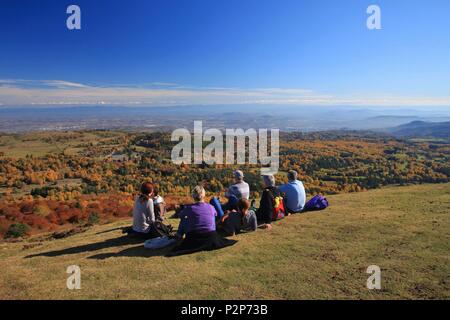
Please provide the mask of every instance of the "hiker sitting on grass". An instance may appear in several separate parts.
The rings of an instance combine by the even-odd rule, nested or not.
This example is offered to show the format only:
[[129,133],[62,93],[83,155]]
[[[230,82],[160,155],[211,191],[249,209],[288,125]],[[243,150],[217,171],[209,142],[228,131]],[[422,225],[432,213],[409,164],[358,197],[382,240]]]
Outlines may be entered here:
[[239,233],[244,232],[251,232],[257,230],[257,218],[254,210],[250,208],[250,201],[246,199],[242,199],[238,201],[237,210],[234,210],[224,215],[220,222],[219,227],[221,232],[226,236],[232,236]]
[[226,197],[229,198],[232,196],[234,196],[239,199],[247,199],[248,201],[250,194],[250,189],[248,183],[244,181],[244,175],[242,171],[240,170],[236,170],[233,172],[234,180],[234,184],[229,187],[225,194]]
[[221,219],[227,211],[237,210],[237,204],[240,199],[249,199],[250,193],[250,189],[248,183],[244,181],[244,175],[241,170],[237,170],[233,172],[234,180],[234,184],[229,187],[224,196],[228,199],[228,202],[222,205],[219,200],[215,197],[211,199],[210,204],[213,205],[217,212],[219,219]]
[[146,182],[141,185],[141,193],[137,198],[136,196],[133,212],[133,224],[132,229],[133,233],[144,238],[149,238],[151,237],[150,233],[154,222],[155,221],[154,206],[152,198],[154,193],[154,188],[152,183]]
[[258,223],[265,224],[268,226],[272,223],[270,222],[280,219],[284,218],[284,209],[282,196],[280,191],[275,185],[275,177],[272,175],[264,175],[263,179],[265,186],[260,201],[260,206],[256,213]]
[[172,249],[172,251],[167,255],[172,256],[186,254],[206,250],[213,250],[222,248],[234,244],[236,241],[225,239],[216,233],[216,225],[215,221],[216,213],[214,207],[204,201],[206,193],[204,188],[201,186],[196,186],[193,191],[192,196],[195,203],[191,205],[185,206],[183,210],[179,213],[180,223],[177,237],[181,240],[184,234],[186,236],[179,245]]
[[297,179],[298,173],[294,170],[290,170],[288,173],[288,178],[289,182],[279,187],[280,191],[285,194],[285,201],[287,213],[290,214],[300,213],[303,209],[305,205],[306,199],[306,195],[304,186],[302,182]]

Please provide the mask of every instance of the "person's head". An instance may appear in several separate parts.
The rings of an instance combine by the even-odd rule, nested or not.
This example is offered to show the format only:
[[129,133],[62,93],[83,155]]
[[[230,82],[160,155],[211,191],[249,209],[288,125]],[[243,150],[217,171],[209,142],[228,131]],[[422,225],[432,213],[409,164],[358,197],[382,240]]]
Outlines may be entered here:
[[152,183],[148,182],[144,182],[141,186],[141,188],[140,190],[142,195],[149,197],[149,196],[153,195],[154,191],[154,187]]
[[192,196],[195,202],[202,202],[204,199],[206,195],[206,193],[204,187],[200,185],[198,185],[193,189],[192,194]]
[[288,180],[290,181],[294,181],[297,180],[298,174],[295,170],[289,170],[287,176],[288,176]]
[[153,188],[153,196],[156,197],[159,195],[159,191],[157,186],[155,185]]
[[275,177],[272,175],[263,175],[263,180],[266,187],[274,187],[275,185]]
[[242,171],[240,170],[235,170],[233,173],[234,178],[236,183],[242,182],[244,177],[244,175]]
[[238,202],[237,206],[239,211],[243,214],[246,214],[248,211],[250,207],[250,204],[249,200],[245,199],[240,199]]

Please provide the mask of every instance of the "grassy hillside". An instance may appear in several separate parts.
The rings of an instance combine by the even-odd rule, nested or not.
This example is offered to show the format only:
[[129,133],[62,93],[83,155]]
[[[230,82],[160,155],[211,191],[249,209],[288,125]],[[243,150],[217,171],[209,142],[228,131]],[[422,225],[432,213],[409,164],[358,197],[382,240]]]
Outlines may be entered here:
[[[387,299],[391,298],[422,299],[450,298],[449,284],[450,264],[449,258],[450,236],[450,183],[403,187],[392,187],[366,192],[329,196],[330,208],[325,211],[294,216],[275,224],[272,232],[261,231],[236,237],[239,241],[235,246],[217,251],[172,258],[163,258],[164,251],[152,252],[144,249],[141,243],[132,242],[123,238],[118,227],[128,225],[127,221],[95,227],[83,233],[59,240],[39,242],[31,240],[25,243],[0,243],[0,298],[75,299],[133,299],[201,299],[205,298],[218,299]],[[366,288],[366,268],[374,263],[382,269],[382,290],[372,292]],[[80,265],[82,272],[82,289],[70,291],[66,287],[66,267],[73,264]]]
[[117,144],[116,140],[126,135],[119,131],[81,131],[79,132],[35,132],[18,135],[16,134],[0,134],[0,152],[10,157],[17,158],[24,158],[28,155],[32,155],[35,157],[42,157],[51,154],[56,154],[63,153],[67,155],[75,155],[88,149],[93,146],[105,147],[111,147]]

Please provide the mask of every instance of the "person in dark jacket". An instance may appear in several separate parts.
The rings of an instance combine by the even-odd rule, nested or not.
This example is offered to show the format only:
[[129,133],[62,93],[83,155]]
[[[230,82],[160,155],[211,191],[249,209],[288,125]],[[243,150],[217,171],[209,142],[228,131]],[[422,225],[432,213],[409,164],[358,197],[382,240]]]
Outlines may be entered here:
[[265,186],[260,200],[260,204],[259,208],[256,213],[257,218],[259,224],[271,224],[273,217],[274,202],[276,197],[280,197],[281,193],[275,185],[275,177],[272,175],[264,175],[263,179]]
[[219,224],[219,228],[222,233],[226,236],[233,236],[240,233],[245,232],[251,232],[257,230],[257,218],[254,210],[250,208],[250,202],[246,199],[239,199],[237,206],[237,210],[230,211],[223,216]]

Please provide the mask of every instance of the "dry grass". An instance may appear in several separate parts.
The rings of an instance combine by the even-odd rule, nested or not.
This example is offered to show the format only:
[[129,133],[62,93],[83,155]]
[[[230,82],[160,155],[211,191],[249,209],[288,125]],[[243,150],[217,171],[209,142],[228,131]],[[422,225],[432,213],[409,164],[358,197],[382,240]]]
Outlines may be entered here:
[[95,145],[103,142],[112,147],[113,139],[125,135],[124,133],[111,131],[86,131],[82,132],[35,132],[21,135],[9,134],[0,135],[0,150],[5,156],[15,158],[23,158],[28,155],[32,155],[36,157],[41,157],[50,154],[61,153],[63,152],[67,155],[74,155],[84,151],[87,147],[80,147],[80,145],[91,143]]
[[[162,257],[163,251],[152,252],[144,249],[141,243],[131,243],[121,237],[119,226],[128,225],[128,221],[95,227],[88,231],[62,240],[47,241],[38,246],[24,249],[24,243],[0,244],[0,298],[5,299],[251,299],[433,299],[450,297],[449,284],[450,184],[393,187],[361,193],[329,196],[331,207],[325,211],[294,216],[276,224],[271,232],[260,231],[235,237],[240,241],[232,247],[217,251],[172,258]],[[382,290],[374,291],[366,289],[366,268],[374,263],[382,268]],[[66,267],[73,264],[80,265],[82,272],[82,290],[68,290],[66,286]]]

